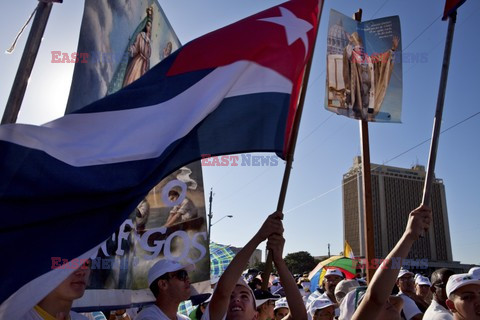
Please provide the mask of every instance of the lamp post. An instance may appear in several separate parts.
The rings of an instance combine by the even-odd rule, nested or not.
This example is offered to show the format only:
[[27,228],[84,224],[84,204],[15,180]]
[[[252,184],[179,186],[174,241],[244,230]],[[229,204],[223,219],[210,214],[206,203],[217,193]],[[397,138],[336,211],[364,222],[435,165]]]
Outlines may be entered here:
[[209,226],[208,239],[210,244],[211,227],[216,224],[222,220],[226,218],[233,218],[233,215],[225,215],[215,222],[213,224],[211,221],[212,216],[213,218],[213,214],[211,215],[209,215]]

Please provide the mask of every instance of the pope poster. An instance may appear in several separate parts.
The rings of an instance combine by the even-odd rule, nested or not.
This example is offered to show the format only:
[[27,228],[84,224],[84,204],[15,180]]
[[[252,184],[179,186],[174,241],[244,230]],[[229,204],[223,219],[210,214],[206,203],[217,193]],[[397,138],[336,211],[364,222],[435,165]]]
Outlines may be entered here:
[[329,111],[352,118],[378,122],[401,122],[402,91],[401,37],[400,28],[400,22],[398,16],[389,17],[362,22],[358,22],[334,10],[331,10],[328,29],[327,46],[327,58],[326,107]]
[[[154,300],[147,283],[147,273],[151,266],[160,259],[173,259],[185,264],[195,263],[196,269],[190,276],[194,288],[201,292],[209,283],[209,258],[207,238],[203,182],[200,161],[181,168],[160,182],[149,193],[132,214],[101,247],[93,260],[90,281],[84,296],[75,302],[74,307],[81,308],[98,306],[109,307],[122,307],[138,305]],[[180,43],[157,1],[86,0],[78,48],[78,53],[88,54],[85,63],[80,62],[76,64],[66,113],[71,113],[88,104],[115,92],[127,86],[139,78],[159,62],[180,47]],[[104,126],[108,130],[108,122]]]

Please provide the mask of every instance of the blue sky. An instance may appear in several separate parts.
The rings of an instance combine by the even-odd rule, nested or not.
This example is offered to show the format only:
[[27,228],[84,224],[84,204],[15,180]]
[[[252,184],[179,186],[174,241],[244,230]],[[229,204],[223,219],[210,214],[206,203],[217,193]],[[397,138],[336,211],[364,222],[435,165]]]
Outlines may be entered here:
[[[445,1],[431,0],[416,1],[372,0],[338,0],[325,2],[305,106],[285,207],[285,253],[305,250],[314,255],[325,255],[330,242],[332,255],[343,250],[342,205],[341,179],[343,174],[351,168],[353,158],[360,154],[358,122],[329,112],[324,109],[326,35],[330,8],[349,15],[362,7],[364,20],[399,14],[402,30],[402,46],[405,54],[426,56],[426,61],[403,61],[403,108],[401,124],[370,124],[371,162],[403,167],[409,167],[415,164],[427,165],[429,142],[404,153],[431,136],[447,27],[448,23],[440,20]],[[445,182],[454,261],[480,264],[480,258],[476,248],[480,243],[475,230],[480,230],[480,171],[478,167],[480,160],[480,114],[461,122],[480,111],[478,99],[479,86],[477,76],[480,69],[480,43],[474,40],[480,27],[480,21],[474,17],[480,13],[480,1],[468,0],[459,10],[446,95],[442,129],[452,128],[441,135],[435,175]],[[241,247],[249,240],[267,215],[275,210],[284,169],[283,160],[276,165],[257,167],[209,167],[204,169],[204,186],[207,191],[213,188],[215,194],[213,203],[214,223],[226,215],[234,215],[212,226],[212,241]],[[23,123],[42,124],[62,115],[66,104],[74,64],[51,64],[51,51],[76,52],[84,1],[66,0],[54,6],[36,62],[18,120]],[[171,1],[161,0],[160,3],[181,42],[185,43],[197,37],[247,16],[282,2],[270,0],[257,1],[249,0],[183,0]],[[17,32],[38,2],[22,0],[22,5],[11,1],[3,1],[0,5],[0,47],[2,51],[9,47]],[[27,37],[24,33],[13,55],[0,54],[0,69],[3,73],[0,89],[0,112],[3,112]]]

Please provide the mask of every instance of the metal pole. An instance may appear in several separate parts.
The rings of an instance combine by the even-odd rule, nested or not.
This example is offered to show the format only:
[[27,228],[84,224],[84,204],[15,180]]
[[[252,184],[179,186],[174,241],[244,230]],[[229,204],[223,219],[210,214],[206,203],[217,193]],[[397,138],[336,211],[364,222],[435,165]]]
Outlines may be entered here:
[[24,97],[28,82],[39,48],[53,4],[39,1],[35,16],[17,72],[7,103],[2,119],[1,124],[15,123]]
[[208,223],[208,244],[210,244],[210,239],[212,223],[211,223],[213,215],[212,210],[213,191],[213,188],[211,188],[209,199],[209,206]]
[[443,110],[448,74],[452,46],[456,19],[456,11],[449,16],[449,22],[445,47],[438,95],[435,115],[432,136],[432,140],[430,148],[429,160],[427,169],[427,173],[424,185],[422,203],[423,205],[430,206],[431,187],[433,182],[437,152],[442,119]]

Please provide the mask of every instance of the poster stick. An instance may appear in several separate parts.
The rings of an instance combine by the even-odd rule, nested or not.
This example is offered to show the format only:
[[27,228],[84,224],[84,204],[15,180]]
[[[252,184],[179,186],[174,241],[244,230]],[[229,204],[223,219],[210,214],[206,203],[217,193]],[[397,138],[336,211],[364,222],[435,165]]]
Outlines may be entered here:
[[2,119],[1,124],[15,123],[24,97],[33,66],[34,65],[39,48],[48,20],[53,4],[50,2],[45,2],[39,1],[36,12],[22,56],[7,103]]
[[[283,211],[290,174],[294,158],[294,153],[302,114],[304,105],[310,72],[314,54],[316,41],[318,36],[318,30],[323,7],[323,0],[319,1],[319,11],[317,19],[317,24],[315,32],[316,36],[312,45],[312,54],[306,66],[298,106],[296,111],[290,139],[288,143],[286,159],[286,163],[281,188],[277,205],[277,211]],[[272,268],[273,257],[271,251],[269,251],[267,257],[264,273],[262,275],[262,290],[267,290],[268,288],[269,279]]]
[[[362,182],[364,227],[365,241],[365,257],[368,263],[375,258],[374,243],[373,220],[373,210],[371,180],[371,172],[370,159],[369,142],[368,121],[363,119],[359,120],[360,138],[360,142],[362,150]],[[371,280],[375,271],[374,269],[366,268],[366,278],[368,284]],[[361,22],[362,16],[362,9],[359,9],[354,15],[354,19],[359,22]],[[366,264],[370,266],[370,263]]]

